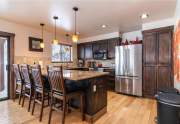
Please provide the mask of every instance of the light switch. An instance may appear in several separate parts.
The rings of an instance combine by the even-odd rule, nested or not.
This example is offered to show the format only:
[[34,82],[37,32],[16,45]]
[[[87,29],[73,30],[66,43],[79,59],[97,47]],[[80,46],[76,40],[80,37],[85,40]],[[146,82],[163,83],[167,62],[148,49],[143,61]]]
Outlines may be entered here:
[[93,85],[93,91],[96,92],[96,85]]

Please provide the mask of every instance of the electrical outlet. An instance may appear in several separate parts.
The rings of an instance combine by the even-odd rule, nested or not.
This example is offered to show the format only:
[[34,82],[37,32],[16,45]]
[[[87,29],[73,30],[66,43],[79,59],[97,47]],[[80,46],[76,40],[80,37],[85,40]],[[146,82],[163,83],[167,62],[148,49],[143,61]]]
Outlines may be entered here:
[[93,85],[93,91],[96,92],[96,85]]

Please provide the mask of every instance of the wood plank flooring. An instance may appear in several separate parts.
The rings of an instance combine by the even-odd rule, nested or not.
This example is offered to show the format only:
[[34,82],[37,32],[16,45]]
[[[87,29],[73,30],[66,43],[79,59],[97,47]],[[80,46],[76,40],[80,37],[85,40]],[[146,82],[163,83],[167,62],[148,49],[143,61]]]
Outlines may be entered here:
[[[94,123],[97,124],[155,124],[154,122],[154,118],[156,115],[156,101],[151,99],[146,99],[142,98],[134,97],[118,94],[112,92],[108,92],[108,100],[107,113],[105,114],[99,119]],[[18,105],[18,101],[14,102],[11,100],[6,101],[0,102],[0,124],[42,124],[47,124],[48,120],[49,108],[45,108],[43,117],[43,121],[40,123],[39,120],[39,114],[40,108],[37,104],[34,115],[32,117],[31,113],[27,112],[27,102],[23,108],[22,107]],[[76,111],[73,111],[69,114],[67,114],[66,119],[66,124],[88,124],[86,121],[82,122],[81,119],[80,112]],[[61,117],[62,113],[53,112],[52,119],[52,124],[60,124]]]

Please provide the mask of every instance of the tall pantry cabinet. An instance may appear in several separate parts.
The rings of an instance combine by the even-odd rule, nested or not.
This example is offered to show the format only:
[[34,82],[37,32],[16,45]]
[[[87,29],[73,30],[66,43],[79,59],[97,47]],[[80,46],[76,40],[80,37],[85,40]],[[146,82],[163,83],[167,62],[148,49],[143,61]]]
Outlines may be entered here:
[[172,88],[173,86],[173,26],[168,26],[170,27],[166,27],[157,29],[143,31],[143,96],[153,98],[154,96],[160,88],[161,89]]

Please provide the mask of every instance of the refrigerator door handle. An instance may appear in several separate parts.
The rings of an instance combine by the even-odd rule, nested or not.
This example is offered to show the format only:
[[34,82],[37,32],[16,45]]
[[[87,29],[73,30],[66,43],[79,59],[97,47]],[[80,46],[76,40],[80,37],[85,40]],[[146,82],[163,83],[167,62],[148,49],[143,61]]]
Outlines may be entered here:
[[138,76],[117,76],[116,74],[116,77],[124,79],[134,79],[138,80],[139,79]]

